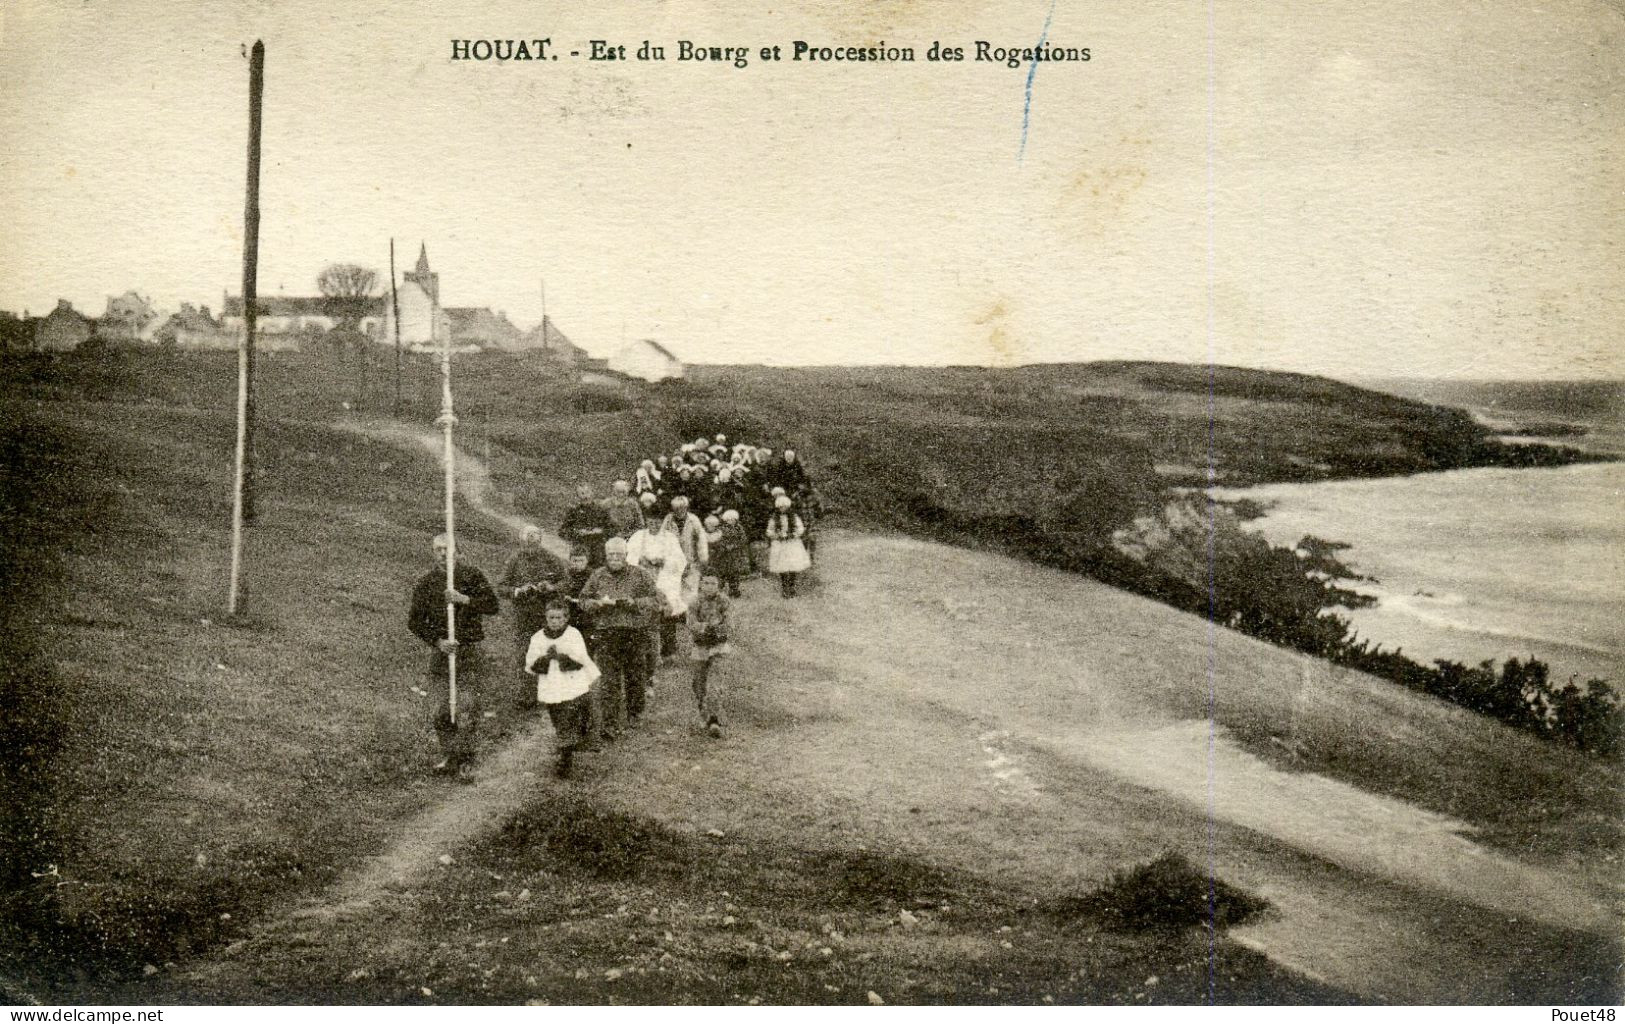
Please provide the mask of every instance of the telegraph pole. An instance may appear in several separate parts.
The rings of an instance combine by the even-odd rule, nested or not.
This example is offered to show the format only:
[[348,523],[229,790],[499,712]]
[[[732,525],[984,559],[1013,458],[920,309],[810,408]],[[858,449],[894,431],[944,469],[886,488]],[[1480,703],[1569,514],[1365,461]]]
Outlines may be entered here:
[[402,359],[400,314],[395,269],[395,249],[393,237],[390,239],[390,249],[391,291],[394,328],[394,394],[393,415],[398,421],[401,416],[401,369]]
[[264,68],[264,45],[258,39],[253,46],[250,61],[249,116],[242,295],[244,308],[244,331],[239,348],[238,408],[228,617],[237,615],[240,608],[242,566],[243,526],[255,520],[253,476],[254,389],[253,384],[255,340],[257,325],[257,275],[261,122]]

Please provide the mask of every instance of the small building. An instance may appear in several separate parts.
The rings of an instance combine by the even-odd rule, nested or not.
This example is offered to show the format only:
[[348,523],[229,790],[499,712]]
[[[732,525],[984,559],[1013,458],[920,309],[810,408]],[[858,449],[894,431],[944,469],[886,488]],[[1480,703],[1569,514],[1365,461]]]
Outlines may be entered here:
[[[312,335],[323,334],[332,329],[337,322],[327,298],[323,296],[259,296],[255,336],[262,338],[277,335]],[[228,334],[240,335],[244,328],[244,308],[241,296],[225,295],[220,328]],[[375,298],[369,301],[367,315],[376,316],[378,312],[375,308],[382,300]]]
[[646,381],[656,381],[670,379],[682,379],[684,375],[684,365],[678,358],[661,344],[651,339],[641,339],[626,344],[608,359],[608,370]]
[[[326,301],[321,297],[275,297],[258,299],[259,314],[256,320],[255,347],[257,352],[298,351],[305,340],[322,335],[334,321],[318,304]],[[175,348],[189,350],[234,350],[239,348],[245,327],[241,297],[226,295],[222,315],[216,323],[207,306],[195,308],[183,303],[182,311],[165,321],[155,333],[155,340],[164,345],[172,334]]]
[[235,344],[235,335],[226,334],[219,321],[215,320],[208,306],[196,307],[189,303],[182,303],[180,311],[164,319],[152,332],[151,338],[154,343],[163,346],[182,346],[182,338],[186,341],[185,347],[222,347],[222,345],[200,343],[200,339],[209,339],[215,336],[223,336]]
[[33,350],[37,319],[29,316],[26,310],[21,316],[7,311],[0,311],[0,350],[8,352],[24,352]]
[[540,324],[524,333],[519,342],[519,349],[528,353],[540,353],[548,359],[563,366],[580,366],[590,359],[587,353],[568,338],[545,313]]
[[98,339],[114,343],[129,343],[150,341],[154,330],[162,323],[164,318],[155,310],[150,300],[131,290],[119,296],[108,296],[105,314],[96,322],[95,335]]
[[70,300],[60,298],[51,313],[37,321],[34,338],[34,348],[39,351],[60,352],[75,350],[89,340],[94,330],[95,322],[74,309]]
[[497,349],[510,350],[518,347],[522,336],[518,328],[501,312],[494,312],[487,307],[446,307],[444,313],[453,347],[475,345],[483,349]]

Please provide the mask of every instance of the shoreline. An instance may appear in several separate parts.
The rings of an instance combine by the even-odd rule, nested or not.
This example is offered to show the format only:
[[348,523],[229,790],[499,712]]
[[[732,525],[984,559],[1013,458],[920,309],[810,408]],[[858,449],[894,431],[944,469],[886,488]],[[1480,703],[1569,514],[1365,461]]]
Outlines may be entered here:
[[1207,497],[1235,512],[1244,527],[1274,545],[1292,548],[1306,535],[1348,545],[1340,557],[1362,578],[1352,588],[1377,599],[1377,605],[1347,613],[1359,636],[1427,663],[1441,659],[1470,664],[1534,657],[1549,664],[1554,677],[1625,679],[1625,646],[1610,635],[1610,611],[1625,600],[1607,569],[1620,551],[1607,506],[1620,492],[1618,460],[1537,468],[1550,471],[1540,478],[1506,467],[1472,467],[1399,477],[1208,488]]

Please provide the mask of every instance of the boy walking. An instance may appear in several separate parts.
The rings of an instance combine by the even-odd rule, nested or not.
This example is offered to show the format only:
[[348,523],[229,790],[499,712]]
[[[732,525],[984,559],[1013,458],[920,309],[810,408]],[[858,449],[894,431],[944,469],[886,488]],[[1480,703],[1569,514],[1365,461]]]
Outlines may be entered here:
[[691,655],[694,665],[692,688],[708,733],[716,739],[723,735],[723,709],[725,690],[721,681],[711,677],[716,663],[730,653],[730,601],[721,592],[719,579],[714,572],[707,570],[701,577],[698,595],[687,611],[687,624],[692,640]]
[[525,667],[524,657],[532,637],[544,627],[545,609],[554,597],[560,594],[564,579],[564,564],[542,546],[542,530],[532,524],[523,529],[521,547],[508,561],[498,582],[498,594],[512,602],[516,647],[520,667],[517,690],[513,695],[516,708],[529,708],[535,704],[534,695],[527,693],[533,681]]
[[715,540],[711,542],[713,565],[729,597],[737,598],[741,596],[740,582],[750,571],[749,540],[741,524],[739,511],[729,508],[722,513],[720,526]]
[[588,653],[583,637],[569,622],[569,607],[564,601],[555,599],[546,606],[544,627],[531,638],[525,659],[525,669],[536,677],[534,700],[547,708],[556,735],[558,754],[556,773],[560,778],[568,778],[572,772],[574,753],[589,744],[589,735],[594,717],[590,706],[593,700],[592,685],[599,677],[600,671]]

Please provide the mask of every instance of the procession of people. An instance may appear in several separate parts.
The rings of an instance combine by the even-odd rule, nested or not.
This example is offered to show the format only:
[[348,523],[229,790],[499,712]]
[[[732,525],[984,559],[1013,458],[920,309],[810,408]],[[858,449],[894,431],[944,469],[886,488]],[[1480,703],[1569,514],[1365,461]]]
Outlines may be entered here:
[[[470,782],[479,720],[492,702],[522,715],[546,707],[557,737],[557,776],[571,777],[577,752],[603,749],[637,726],[655,692],[656,667],[688,648],[696,725],[715,739],[725,735],[726,660],[731,648],[735,601],[743,597],[742,581],[763,573],[777,576],[782,599],[795,597],[798,577],[813,566],[815,522],[823,509],[806,468],[793,449],[781,453],[716,434],[642,461],[629,478],[615,481],[607,498],[595,500],[593,486],[582,482],[558,532],[571,546],[567,562],[545,549],[541,529],[529,525],[493,588],[478,568],[458,562],[451,580],[446,579],[445,536],[434,539],[438,565],[417,581],[409,615],[410,629],[431,649],[428,678],[441,754],[434,771]],[[501,670],[480,653],[482,618],[499,613],[499,598],[511,604],[514,628],[511,655]],[[447,662],[457,656],[457,701],[451,702]],[[447,637],[447,605],[455,608],[455,641]]]

